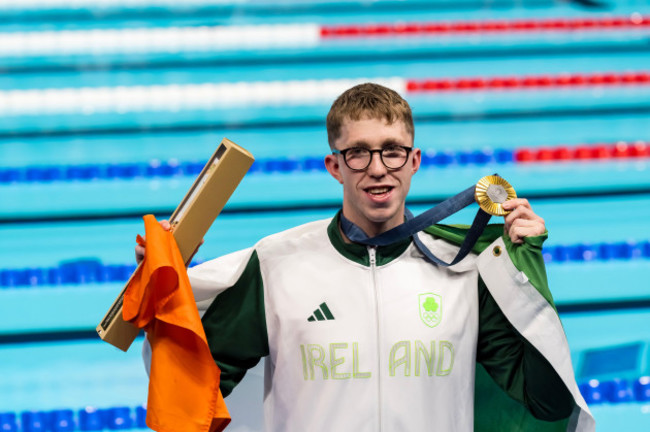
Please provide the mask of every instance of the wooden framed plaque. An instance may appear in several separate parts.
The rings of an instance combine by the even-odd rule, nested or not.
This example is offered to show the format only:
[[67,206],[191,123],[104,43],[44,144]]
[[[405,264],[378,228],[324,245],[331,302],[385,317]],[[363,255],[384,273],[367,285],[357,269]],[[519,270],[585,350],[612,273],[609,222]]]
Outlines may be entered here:
[[[199,246],[202,239],[237,187],[254,161],[253,156],[246,150],[229,140],[224,138],[170,218],[171,229],[183,259],[188,264]],[[133,276],[133,274],[96,329],[101,339],[124,351],[128,349],[140,330],[130,323],[123,320],[122,309],[125,291]]]

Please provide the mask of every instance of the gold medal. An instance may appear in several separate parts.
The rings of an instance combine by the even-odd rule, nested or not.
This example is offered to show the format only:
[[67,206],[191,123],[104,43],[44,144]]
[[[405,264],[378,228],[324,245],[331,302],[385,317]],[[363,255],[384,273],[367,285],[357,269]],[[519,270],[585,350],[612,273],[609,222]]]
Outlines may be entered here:
[[502,203],[506,201],[517,197],[514,189],[504,178],[497,176],[491,175],[481,178],[478,182],[475,189],[475,200],[483,210],[489,214],[496,216],[503,216],[511,212],[503,209]]

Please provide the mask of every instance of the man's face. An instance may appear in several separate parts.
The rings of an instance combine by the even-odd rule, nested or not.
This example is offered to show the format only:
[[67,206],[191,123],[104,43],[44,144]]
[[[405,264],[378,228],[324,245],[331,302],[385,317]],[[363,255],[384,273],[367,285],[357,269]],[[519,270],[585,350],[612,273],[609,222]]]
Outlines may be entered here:
[[[373,236],[399,225],[404,221],[404,203],[410,187],[411,178],[419,168],[421,157],[420,149],[413,149],[409,155],[406,163],[403,167],[393,170],[389,169],[382,163],[379,153],[373,153],[370,164],[365,171],[355,172],[346,165],[342,155],[328,155],[325,160],[326,168],[343,186],[344,191],[343,204],[343,214],[366,232],[369,236]],[[341,126],[340,137],[334,142],[336,150],[343,150],[354,147],[364,147],[372,150],[394,145],[399,145],[409,147],[413,147],[413,138],[407,131],[403,121],[397,121],[389,125],[385,119],[363,118],[357,121],[346,119]]]

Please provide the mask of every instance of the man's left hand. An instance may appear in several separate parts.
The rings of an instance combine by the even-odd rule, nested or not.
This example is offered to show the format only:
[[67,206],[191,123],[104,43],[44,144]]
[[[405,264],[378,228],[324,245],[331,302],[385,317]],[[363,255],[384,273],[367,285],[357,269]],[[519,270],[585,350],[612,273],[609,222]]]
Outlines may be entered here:
[[544,220],[533,211],[527,199],[517,198],[503,202],[502,207],[506,210],[512,210],[509,214],[505,216],[504,232],[509,235],[512,242],[516,244],[523,244],[523,238],[537,236],[543,234],[546,230]]

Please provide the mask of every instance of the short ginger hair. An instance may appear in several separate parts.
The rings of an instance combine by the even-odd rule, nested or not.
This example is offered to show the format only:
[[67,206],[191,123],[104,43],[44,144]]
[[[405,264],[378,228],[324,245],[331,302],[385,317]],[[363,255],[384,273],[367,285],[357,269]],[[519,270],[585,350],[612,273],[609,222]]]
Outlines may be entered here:
[[375,83],[364,83],[355,86],[345,91],[334,101],[326,118],[326,125],[328,136],[328,141],[330,148],[334,149],[334,143],[340,136],[342,124],[346,118],[355,121],[365,118],[376,119],[385,119],[389,125],[397,121],[403,121],[409,134],[414,138],[414,127],[412,113],[410,106],[396,91]]

